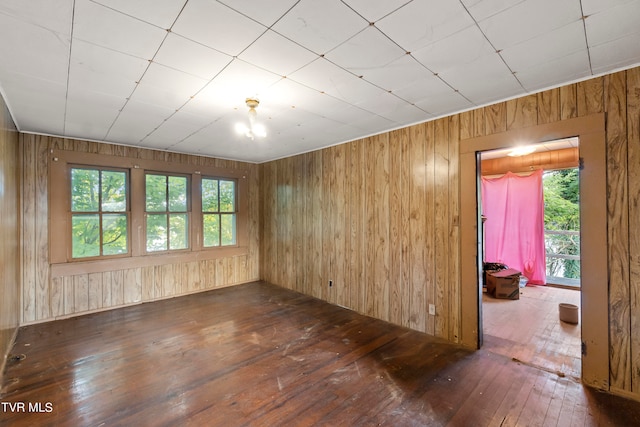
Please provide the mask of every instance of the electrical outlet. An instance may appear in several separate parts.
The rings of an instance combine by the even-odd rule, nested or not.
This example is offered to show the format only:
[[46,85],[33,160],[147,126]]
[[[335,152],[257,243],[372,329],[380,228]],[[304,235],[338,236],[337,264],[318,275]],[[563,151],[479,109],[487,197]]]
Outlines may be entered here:
[[331,280],[329,280],[329,287],[332,287],[333,283],[333,281]]
[[433,315],[437,314],[435,312],[435,305],[433,304],[429,304],[428,308],[429,314],[429,315]]

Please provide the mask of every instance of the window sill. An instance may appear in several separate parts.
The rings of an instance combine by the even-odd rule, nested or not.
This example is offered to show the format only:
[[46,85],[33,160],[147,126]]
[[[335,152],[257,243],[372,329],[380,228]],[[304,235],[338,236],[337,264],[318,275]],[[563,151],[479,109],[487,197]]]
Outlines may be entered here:
[[155,254],[133,257],[120,257],[116,258],[87,261],[80,261],[51,264],[51,277],[54,278],[81,274],[96,273],[169,264],[182,263],[233,257],[248,254],[249,250],[247,246],[236,246],[232,247],[207,249],[206,250],[175,253],[169,254]]

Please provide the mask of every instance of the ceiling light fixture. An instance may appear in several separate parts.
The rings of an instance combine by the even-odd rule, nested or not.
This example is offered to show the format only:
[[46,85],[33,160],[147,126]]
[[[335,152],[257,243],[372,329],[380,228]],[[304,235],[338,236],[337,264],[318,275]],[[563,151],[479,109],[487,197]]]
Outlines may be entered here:
[[532,153],[536,151],[536,147],[532,145],[528,146],[524,146],[516,147],[509,152],[507,156],[515,157],[527,155]]
[[259,104],[259,100],[256,98],[246,98],[246,104],[249,109],[248,113],[249,119],[249,126],[243,123],[237,123],[235,127],[236,131],[240,134],[244,135],[252,140],[256,137],[266,137],[266,131],[265,127],[261,124],[256,122],[257,113],[256,110]]

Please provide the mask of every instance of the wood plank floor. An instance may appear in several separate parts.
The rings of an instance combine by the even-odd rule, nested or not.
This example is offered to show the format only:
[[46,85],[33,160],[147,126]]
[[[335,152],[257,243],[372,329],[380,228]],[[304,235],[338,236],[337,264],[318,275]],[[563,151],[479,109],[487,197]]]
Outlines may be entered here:
[[552,372],[558,372],[577,379],[581,378],[581,341],[580,324],[575,325],[559,321],[558,303],[568,303],[580,306],[580,290],[543,286],[527,286],[520,289],[520,300],[497,299],[483,293],[483,315],[484,349],[507,356]]
[[[640,424],[640,403],[593,391],[572,379],[512,361],[509,357],[486,350],[471,351],[413,331],[392,325],[262,282],[258,282],[195,295],[21,328],[13,352],[27,356],[23,361],[8,363],[2,382],[0,424],[15,426],[156,426],[228,426],[513,426],[518,425],[615,426]],[[43,412],[32,412],[38,402]],[[26,411],[14,410],[23,402]]]

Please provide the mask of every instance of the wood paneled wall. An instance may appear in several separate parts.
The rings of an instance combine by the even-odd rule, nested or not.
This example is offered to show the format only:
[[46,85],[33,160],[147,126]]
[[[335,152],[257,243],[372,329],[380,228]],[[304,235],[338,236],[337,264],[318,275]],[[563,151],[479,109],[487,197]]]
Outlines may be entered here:
[[[371,316],[458,342],[460,331],[460,267],[458,146],[461,140],[605,112],[607,117],[606,139],[607,161],[608,243],[603,246],[609,265],[610,369],[610,391],[640,399],[640,67],[485,107],[319,151],[271,162],[261,165],[262,218],[261,251],[262,279],[311,295]],[[435,315],[428,314],[430,305],[435,308]]]
[[19,291],[19,280],[20,264],[18,236],[20,212],[19,193],[19,154],[18,133],[2,96],[0,96],[0,235],[0,352],[2,358],[0,362],[0,375],[2,374],[5,360],[19,323],[20,304]]
[[[23,208],[22,229],[23,258],[21,322],[25,324],[167,298],[252,281],[259,279],[259,203],[258,166],[246,163],[114,145],[28,134],[20,134],[23,148],[22,194]],[[69,275],[53,276],[49,260],[48,200],[50,187],[57,184],[49,181],[49,154],[52,149],[92,153],[122,157],[125,165],[127,159],[145,159],[229,169],[249,169],[249,248],[246,254],[215,259],[203,259],[195,261],[165,262],[159,265],[148,265],[139,267]]]
[[[456,341],[459,328],[459,302],[457,284],[459,280],[457,148],[458,127],[458,116],[444,119],[261,165],[261,191],[263,195],[262,258],[262,278],[269,281],[381,319]],[[433,305],[435,315],[429,315],[429,305]]]

